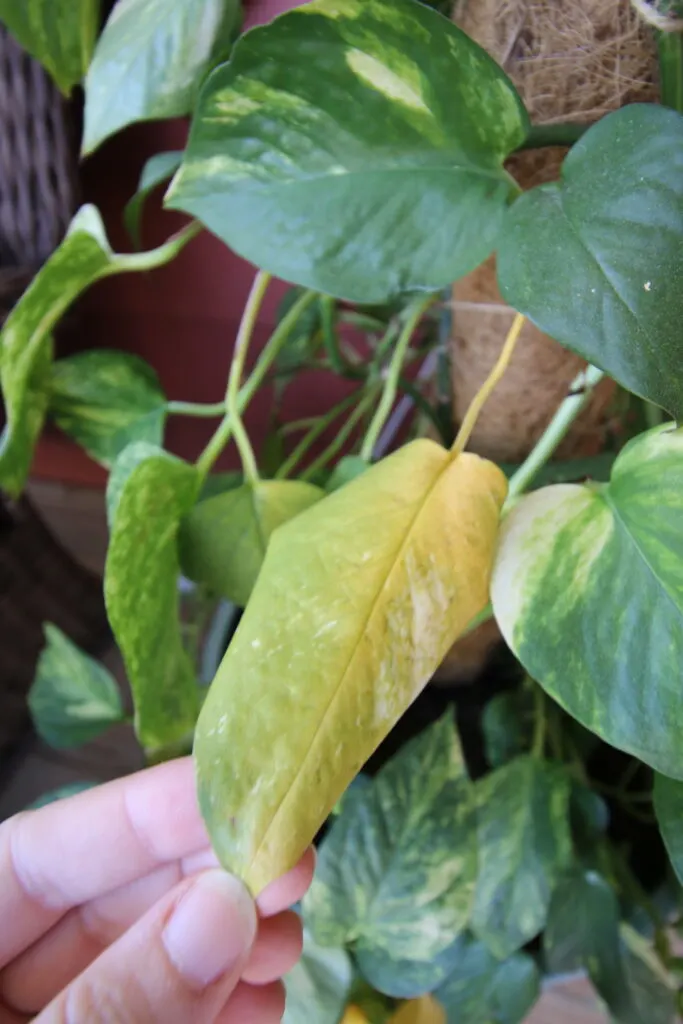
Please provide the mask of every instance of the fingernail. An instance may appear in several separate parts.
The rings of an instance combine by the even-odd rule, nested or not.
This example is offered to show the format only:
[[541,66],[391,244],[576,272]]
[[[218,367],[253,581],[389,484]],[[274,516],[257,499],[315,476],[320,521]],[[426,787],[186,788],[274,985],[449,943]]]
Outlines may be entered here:
[[165,928],[162,938],[169,957],[181,975],[192,985],[203,988],[213,983],[220,977],[241,968],[247,958],[256,934],[257,922],[254,904],[246,889],[237,878],[217,869],[208,871],[199,876],[180,900]]

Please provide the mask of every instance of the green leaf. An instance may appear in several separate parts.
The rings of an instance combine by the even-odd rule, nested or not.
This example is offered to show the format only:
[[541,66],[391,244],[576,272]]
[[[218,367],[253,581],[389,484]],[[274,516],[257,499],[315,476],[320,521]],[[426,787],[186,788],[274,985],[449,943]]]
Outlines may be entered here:
[[502,473],[490,463],[468,454],[455,457],[431,441],[421,440],[408,445],[275,531],[267,550],[265,562],[246,611],[201,711],[195,745],[200,804],[221,861],[257,891],[295,864],[359,769],[427,682],[456,638],[487,604],[489,573],[506,486]]
[[42,739],[55,748],[65,748],[77,746],[89,741],[112,725],[123,720],[124,715],[119,688],[109,672],[99,663],[88,656],[54,625],[45,624],[46,644],[39,659],[34,680],[28,696],[28,702],[35,728]]
[[629,1011],[629,988],[622,954],[619,930],[619,904],[614,892],[603,878],[594,872],[576,872],[561,882],[553,893],[543,940],[547,968],[552,973],[562,974],[586,969],[596,989],[614,1014],[621,1015]]
[[6,424],[0,439],[0,485],[14,497],[22,491],[32,460],[34,446],[43,424],[48,402],[52,348],[51,332],[63,314],[77,297],[98,279],[123,272],[149,269],[164,264],[175,256],[191,237],[194,227],[186,229],[155,250],[133,255],[112,253],[100,215],[95,206],[85,205],[78,211],[63,242],[42,268],[10,313],[0,334],[0,381],[6,410]]
[[90,63],[99,27],[100,13],[100,0],[0,0],[0,19],[23,47],[45,67],[63,93],[68,94],[84,77]]
[[528,671],[556,701],[585,726],[612,745],[629,752],[665,774],[683,779],[683,748],[679,740],[683,714],[683,693],[678,682],[683,655],[683,432],[664,425],[634,440],[619,454],[608,485],[556,485],[523,497],[505,520],[492,585],[493,612],[510,647]]
[[28,805],[27,810],[37,810],[59,800],[65,799],[98,786],[99,782],[89,781],[80,781],[67,784],[45,793]]
[[359,456],[350,455],[342,458],[334,468],[327,481],[325,487],[326,491],[330,493],[353,481],[368,469],[368,464],[364,459]]
[[[323,343],[321,330],[322,318],[320,300],[305,309],[278,355],[274,364],[275,370],[286,377],[291,377],[311,364]],[[285,294],[279,306],[277,317],[279,324],[305,294],[305,288],[291,288]]]
[[532,739],[534,711],[532,694],[525,688],[497,695],[485,706],[482,718],[482,724],[486,757],[490,765],[494,768],[502,766],[530,748]]
[[104,581],[105,598],[110,622],[124,659],[135,702],[135,729],[141,744],[149,750],[181,740],[194,728],[199,702],[193,668],[182,644],[179,619],[177,533],[180,520],[195,503],[200,481],[195,468],[161,450],[145,444],[135,444],[125,450],[112,475],[108,497],[112,524]]
[[145,162],[140,178],[137,191],[127,203],[124,210],[124,220],[126,228],[135,245],[139,248],[141,244],[140,224],[145,203],[152,192],[175,174],[182,161],[182,151],[169,151],[155,154]]
[[604,370],[626,388],[649,399],[679,418],[683,415],[683,378],[680,368],[683,351],[679,327],[683,314],[683,180],[683,116],[654,104],[627,106],[599,120],[573,148],[564,162],[561,182],[532,189],[515,202],[507,217],[498,252],[498,276],[503,297],[547,333]]
[[[518,188],[503,168],[503,162],[525,139],[530,124],[518,94],[498,65],[456,26],[414,0],[315,0],[242,37],[230,62],[213,71],[201,93],[184,162],[166,197],[169,206],[191,212],[243,257],[286,280],[360,303],[380,303],[401,292],[441,289],[477,266],[495,247],[506,206]],[[306,58],[292,60],[293,51]]]
[[228,472],[215,473],[208,476],[203,483],[198,500],[200,502],[223,493],[226,491],[235,489],[241,486],[245,480],[242,472],[234,471],[226,471]]
[[459,939],[460,953],[453,971],[446,982],[433,994],[446,1010],[448,1024],[521,1024],[538,998],[540,990],[540,979],[538,970],[531,956],[519,953],[504,961],[497,960],[484,943],[465,933]]
[[625,976],[628,981],[629,1007],[614,1017],[617,1024],[671,1024],[676,1020],[677,992],[676,981],[665,969],[657,958],[650,943],[627,925],[621,924],[622,949]]
[[127,125],[140,121],[180,117],[191,112],[201,80],[213,63],[227,55],[240,21],[241,0],[175,0],[170,6],[167,0],[118,0],[101,35],[87,76],[83,152],[89,154],[108,137]]
[[656,772],[655,776],[653,797],[655,813],[662,837],[672,866],[679,881],[683,885],[683,786],[681,782]]
[[508,956],[539,934],[545,925],[552,891],[557,880],[567,866],[573,852],[569,825],[569,779],[560,768],[532,756],[521,756],[483,779],[478,785],[478,825],[479,865],[471,928],[499,959]]
[[268,544],[273,533],[277,528],[321,499],[323,493],[319,488],[297,481],[260,481],[245,484],[199,503],[182,523],[180,535],[180,558],[184,574],[242,607],[246,606],[262,566]]
[[316,944],[308,932],[304,930],[304,944],[302,958],[284,980],[286,991],[286,1007],[283,1024],[336,1024],[342,1016],[353,978],[353,971],[349,955],[342,949],[322,948]]
[[575,845],[578,853],[591,855],[596,845],[596,841],[602,836],[609,826],[610,814],[608,806],[604,799],[574,778],[572,785],[570,799],[570,823]]
[[459,938],[442,952],[427,960],[416,960],[396,958],[387,950],[380,947],[364,949],[358,965],[364,976],[371,985],[380,992],[395,998],[413,998],[432,992],[445,982],[459,962],[462,950]]
[[[305,919],[316,939],[326,946],[352,943],[359,968],[372,984],[389,995],[420,995],[439,984],[443,963],[436,967],[431,961],[440,958],[467,924],[471,910],[476,866],[476,836],[472,785],[467,777],[451,713],[413,740],[383,768],[370,785],[351,795],[321,847],[315,879],[304,903]],[[408,968],[415,990],[402,993],[401,961],[414,962]]]
[[124,448],[133,441],[145,441],[158,446],[162,444],[166,410],[166,399],[154,370],[142,359],[134,355],[113,350],[97,349],[59,360],[53,365],[50,386],[49,411],[59,427],[81,445],[91,457],[109,468]]

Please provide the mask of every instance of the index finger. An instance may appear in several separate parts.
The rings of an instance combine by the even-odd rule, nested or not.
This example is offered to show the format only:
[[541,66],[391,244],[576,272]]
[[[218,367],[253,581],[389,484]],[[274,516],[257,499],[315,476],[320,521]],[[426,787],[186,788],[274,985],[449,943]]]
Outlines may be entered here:
[[191,758],[184,758],[120,779],[38,810],[22,813],[0,825],[0,953],[0,969],[45,933],[71,908],[128,883],[164,864],[178,859],[209,846],[209,840],[198,809]]

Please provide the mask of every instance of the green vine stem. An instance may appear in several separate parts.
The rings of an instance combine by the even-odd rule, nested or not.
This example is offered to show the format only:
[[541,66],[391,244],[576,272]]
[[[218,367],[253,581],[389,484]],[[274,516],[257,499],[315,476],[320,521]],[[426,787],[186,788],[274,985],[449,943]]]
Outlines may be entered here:
[[531,453],[510,480],[508,496],[504,510],[508,510],[514,500],[527,490],[534,478],[550,459],[575,420],[591,399],[594,388],[604,378],[604,372],[593,366],[589,366],[576,377],[570,386],[570,393],[563,402]]
[[555,146],[570,147],[576,143],[591,126],[589,123],[567,123],[536,125],[532,126],[530,131],[523,144],[519,147],[519,151]]
[[328,447],[301,475],[301,479],[307,481],[312,479],[333,458],[339,453],[357,425],[368,411],[376,399],[379,391],[378,387],[368,391],[358,404]]
[[433,293],[414,302],[395,346],[387,372],[380,402],[369,427],[361,448],[360,456],[368,462],[371,461],[376,444],[385,423],[392,410],[398,392],[402,366],[413,335],[423,315],[436,298]]
[[105,270],[103,276],[125,272],[136,272],[150,270],[165,265],[175,258],[182,249],[204,229],[198,222],[193,221],[158,247],[147,251],[138,253],[116,254],[116,258],[109,271]]
[[180,401],[169,401],[166,405],[166,410],[169,415],[178,415],[201,418],[211,418],[222,417],[225,413],[225,403],[221,402],[212,404],[195,403]]
[[320,438],[336,419],[358,402],[358,392],[354,392],[336,405],[324,415],[313,421],[309,431],[294,449],[275,475],[276,479],[287,478],[298,465],[314,443]]
[[[243,414],[254,395],[265,380],[269,370],[287,341],[292,331],[307,308],[318,299],[318,292],[308,291],[299,298],[279,324],[261,353],[250,376],[239,392],[237,406],[239,413]],[[196,463],[199,474],[202,479],[207,476],[217,459],[232,436],[232,422],[227,414],[223,419]]]
[[683,114],[683,32],[657,32],[660,74],[661,103]]

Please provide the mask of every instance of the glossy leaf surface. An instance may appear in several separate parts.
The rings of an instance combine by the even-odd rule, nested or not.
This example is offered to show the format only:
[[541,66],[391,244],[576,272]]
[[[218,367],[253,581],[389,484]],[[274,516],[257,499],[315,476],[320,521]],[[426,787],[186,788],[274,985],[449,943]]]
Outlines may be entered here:
[[86,81],[86,94],[83,151],[89,154],[106,138],[127,125],[139,121],[179,117],[191,111],[201,80],[213,62],[227,56],[232,38],[239,23],[241,0],[172,0],[118,0],[99,39]]
[[148,198],[154,190],[168,180],[176,172],[182,161],[182,151],[168,151],[155,154],[147,160],[142,171],[136,192],[128,202],[124,210],[124,219],[127,231],[135,244],[139,249],[141,242],[140,226],[144,207]]
[[113,513],[104,585],[108,616],[124,659],[134,698],[136,733],[142,745],[149,749],[178,741],[192,731],[199,704],[193,668],[182,645],[179,621],[177,533],[180,520],[194,504],[199,484],[195,468],[151,445],[131,445],[121,456],[127,473],[115,471],[110,482],[117,489],[116,500],[109,503]]
[[[191,212],[244,258],[286,280],[356,302],[379,303],[403,291],[440,289],[477,266],[494,248],[507,204],[518,188],[503,169],[503,161],[525,139],[529,120],[511,82],[491,58],[451,22],[413,0],[315,0],[242,37],[230,62],[214,71],[201,92],[183,165],[168,194],[168,205]],[[291,60],[292,52],[306,55],[305,59]]]
[[[379,773],[370,785],[349,796],[321,848],[314,882],[304,902],[305,917],[317,940],[325,945],[353,943],[357,963],[368,980],[382,991],[396,996],[417,995],[437,986],[443,962],[436,969],[433,961],[446,952],[466,925],[471,911],[476,869],[476,832],[474,816],[474,790],[467,777],[451,714],[447,715],[401,750]],[[400,962],[406,960],[412,980],[400,975]]]
[[247,483],[200,502],[183,522],[180,535],[180,554],[183,571],[191,579],[204,584],[217,594],[224,596],[241,607],[246,606],[262,566],[267,547],[274,530],[321,499],[325,493],[317,487],[298,481],[259,481],[253,484]]
[[67,93],[84,78],[89,65],[99,28],[100,10],[100,0],[0,0],[0,18],[24,49],[41,63],[51,75],[62,92]]
[[483,779],[478,785],[478,851],[479,863],[474,907],[471,926],[476,936],[486,943],[494,954],[502,959],[516,951],[541,932],[546,922],[552,889],[571,859],[572,846],[568,820],[569,779],[559,768],[532,756],[521,756]]
[[349,955],[342,949],[331,949],[319,947],[305,930],[302,958],[284,980],[286,991],[286,1007],[283,1024],[336,1024],[342,1016],[353,978],[353,969]]
[[112,350],[96,349],[59,360],[53,364],[50,383],[49,411],[59,427],[81,445],[91,457],[109,468],[122,450],[133,441],[144,441],[161,446],[164,428],[166,399],[154,370],[143,360],[131,354]]
[[661,834],[667,850],[671,864],[679,880],[683,885],[683,783],[660,774],[656,772],[654,787],[654,808]]
[[201,806],[221,861],[257,891],[295,863],[362,765],[426,683],[453,642],[488,601],[490,566],[507,484],[497,467],[471,454],[455,458],[431,441],[421,440],[408,445],[275,531],[248,607],[207,698],[199,720],[195,748]]
[[518,953],[504,961],[497,960],[484,943],[465,933],[460,939],[460,953],[455,967],[448,979],[433,995],[444,1006],[448,1024],[521,1024],[538,998],[540,987],[539,973],[533,959],[525,953]]
[[124,717],[119,688],[110,673],[98,662],[88,656],[54,625],[45,624],[46,645],[39,658],[33,683],[28,697],[28,701],[34,725],[39,735],[54,748],[74,747],[87,742]]
[[609,373],[621,384],[679,417],[683,416],[683,344],[679,327],[683,313],[683,116],[655,104],[627,106],[599,120],[575,145],[564,162],[561,182],[532,189],[515,202],[507,217],[498,254],[499,283],[505,299],[558,341]]
[[624,449],[614,464],[610,485],[559,485],[543,489],[522,499],[505,520],[492,586],[493,610],[506,640],[529,673],[575,718],[609,743],[627,751],[666,774],[683,779],[683,749],[679,740],[683,719],[683,695],[679,682],[683,651],[683,432],[664,426],[637,438]]

